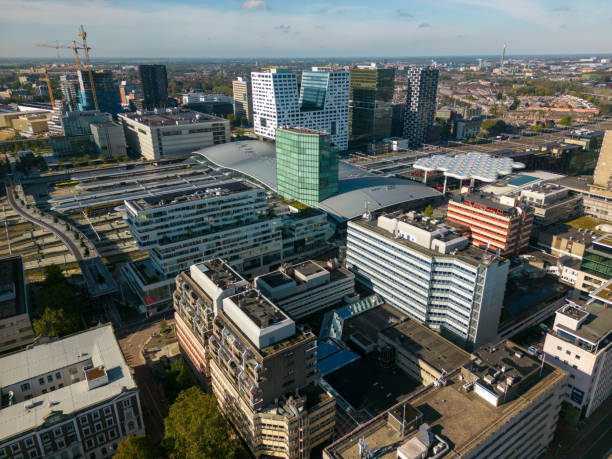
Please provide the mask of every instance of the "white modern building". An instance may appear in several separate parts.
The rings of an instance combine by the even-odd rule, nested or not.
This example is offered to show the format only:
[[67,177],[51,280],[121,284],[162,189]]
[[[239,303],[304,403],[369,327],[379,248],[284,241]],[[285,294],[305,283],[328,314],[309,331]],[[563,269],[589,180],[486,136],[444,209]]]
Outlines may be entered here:
[[256,277],[254,281],[255,287],[271,300],[294,320],[299,319],[331,306],[342,302],[344,297],[353,295],[355,291],[355,281],[354,274],[332,261],[325,264],[315,261],[307,261],[291,266],[286,264],[276,271]]
[[120,442],[129,436],[143,436],[145,432],[143,416],[140,404],[139,391],[117,341],[111,325],[105,325],[32,347],[0,358],[0,392],[2,403],[0,407],[0,458],[106,458],[114,455]]
[[592,300],[586,303],[570,301],[556,312],[553,330],[547,334],[543,349],[546,361],[569,373],[570,377],[566,393],[568,403],[580,410],[583,416],[588,417],[609,397],[612,391],[612,282],[609,282],[591,294]]
[[208,102],[218,102],[233,103],[234,101],[233,97],[227,96],[223,94],[219,94],[199,92],[189,92],[182,95],[182,101],[183,105],[187,105],[192,104]]
[[293,262],[309,258],[330,249],[327,240],[333,233],[324,213],[310,209],[304,212],[279,216],[270,211],[266,198],[266,191],[247,182],[230,180],[196,188],[191,193],[179,192],[148,197],[125,202],[128,225],[140,250],[149,250],[150,258],[125,265],[123,272],[131,287],[140,297],[148,313],[155,313],[167,308],[175,276],[195,263],[215,257],[223,258],[242,273],[255,275],[265,273],[277,268],[283,262]]
[[252,72],[251,77],[253,104],[253,120],[255,133],[269,139],[275,139],[276,127],[297,126],[329,133],[334,144],[341,150],[346,150],[348,146],[348,123],[350,74],[347,70],[313,67],[311,71],[303,72],[299,93],[297,75],[282,69],[274,69],[258,72]]
[[355,272],[357,281],[381,295],[387,302],[429,327],[440,331],[459,344],[469,347],[477,347],[496,338],[509,266],[509,261],[485,250],[471,246],[467,237],[436,221],[412,213],[406,214],[399,213],[380,216],[376,222],[367,218],[348,222],[346,266]]
[[196,150],[218,144],[230,142],[230,128],[228,120],[211,115],[184,109],[171,109],[159,110],[149,112],[141,112],[121,114],[119,118],[124,127],[127,144],[131,150],[138,153],[147,160],[155,160],[175,157],[186,156]]

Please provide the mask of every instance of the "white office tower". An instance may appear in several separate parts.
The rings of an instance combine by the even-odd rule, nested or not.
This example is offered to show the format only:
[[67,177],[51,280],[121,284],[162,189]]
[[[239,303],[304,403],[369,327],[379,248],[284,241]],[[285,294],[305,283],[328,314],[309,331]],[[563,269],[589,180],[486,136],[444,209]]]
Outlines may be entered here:
[[567,400],[577,413],[576,420],[581,415],[588,418],[612,393],[612,280],[590,294],[592,299],[585,303],[567,300],[567,303],[556,312],[553,329],[547,334],[543,349],[546,361],[569,373],[570,379],[566,389]]
[[432,329],[440,330],[444,335],[461,345],[475,348],[496,338],[509,266],[508,261],[482,249],[471,246],[467,237],[436,221],[412,213],[406,214],[397,213],[380,216],[377,221],[366,219],[348,222],[347,250],[346,265],[355,273],[357,281],[384,297],[386,301]]
[[329,133],[334,144],[341,150],[346,150],[348,146],[348,122],[350,74],[347,70],[313,67],[311,71],[303,72],[299,93],[297,75],[281,69],[272,69],[260,72],[252,72],[253,121],[255,133],[270,139],[275,139],[276,127],[298,126]]

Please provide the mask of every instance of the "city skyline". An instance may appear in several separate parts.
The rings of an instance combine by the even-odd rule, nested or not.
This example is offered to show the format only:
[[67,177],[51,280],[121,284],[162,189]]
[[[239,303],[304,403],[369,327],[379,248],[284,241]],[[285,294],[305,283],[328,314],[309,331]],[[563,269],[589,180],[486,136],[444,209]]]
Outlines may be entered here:
[[61,41],[73,39],[76,33],[75,24],[84,23],[87,27],[95,57],[203,57],[214,58],[265,57],[394,56],[443,56],[485,54],[498,54],[504,42],[508,44],[508,56],[520,54],[566,54],[607,52],[605,45],[612,40],[612,14],[604,1],[594,0],[579,3],[548,0],[507,2],[476,0],[452,0],[441,5],[412,2],[389,1],[382,7],[363,0],[342,1],[305,5],[275,0],[231,0],[219,5],[206,1],[181,0],[168,6],[158,1],[112,2],[95,0],[90,2],[37,0],[31,1],[1,0],[4,12],[0,22],[0,57],[57,57],[56,51],[36,48],[36,43],[50,43],[49,37]]

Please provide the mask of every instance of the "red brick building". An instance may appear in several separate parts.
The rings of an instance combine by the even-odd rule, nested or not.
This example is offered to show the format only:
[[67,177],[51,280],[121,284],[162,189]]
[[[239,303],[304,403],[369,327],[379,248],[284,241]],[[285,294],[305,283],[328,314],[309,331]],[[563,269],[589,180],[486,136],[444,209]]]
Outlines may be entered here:
[[457,195],[449,202],[447,217],[449,221],[455,222],[469,227],[471,231],[470,237],[474,246],[487,247],[493,250],[499,250],[502,255],[516,255],[527,247],[531,233],[534,216],[534,212],[530,207],[521,205],[512,207],[501,204],[485,194],[471,194],[467,195]]

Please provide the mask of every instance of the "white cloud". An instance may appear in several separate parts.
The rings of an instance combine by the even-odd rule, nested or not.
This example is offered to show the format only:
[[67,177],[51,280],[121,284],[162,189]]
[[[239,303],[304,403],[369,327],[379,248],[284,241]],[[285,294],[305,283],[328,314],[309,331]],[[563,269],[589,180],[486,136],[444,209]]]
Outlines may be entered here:
[[241,9],[247,10],[258,9],[268,9],[268,7],[267,3],[263,0],[247,0],[241,5]]

